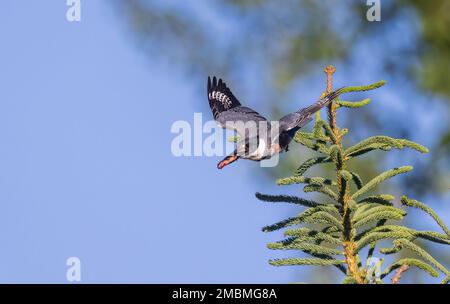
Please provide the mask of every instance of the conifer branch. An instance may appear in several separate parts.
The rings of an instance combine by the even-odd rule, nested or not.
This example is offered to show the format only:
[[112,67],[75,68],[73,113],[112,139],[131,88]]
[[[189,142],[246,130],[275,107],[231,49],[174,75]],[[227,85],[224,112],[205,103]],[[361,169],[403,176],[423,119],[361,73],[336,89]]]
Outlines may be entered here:
[[406,248],[414,252],[422,258],[427,261],[434,266],[443,273],[448,276],[450,273],[445,267],[436,260],[428,253],[423,249],[417,245],[407,239],[398,239],[394,241],[394,245],[404,248]]
[[325,157],[314,157],[309,159],[300,165],[297,169],[294,174],[294,176],[300,176],[304,174],[307,170],[313,166],[318,164],[331,162],[331,157],[327,156]]
[[357,202],[358,205],[371,204],[378,204],[392,206],[391,200],[392,201],[396,198],[393,196],[388,194],[384,194],[382,195],[376,195],[367,197]]
[[393,263],[384,270],[380,277],[382,279],[388,275],[393,271],[403,266],[403,265],[414,266],[423,270],[428,273],[432,276],[434,277],[438,277],[439,273],[426,263],[417,259],[409,258],[405,258]]
[[371,101],[370,97],[360,101],[349,101],[337,100],[336,103],[337,103],[337,107],[356,108],[359,108],[364,106],[370,103]]
[[377,241],[388,239],[402,239],[411,237],[410,233],[399,231],[390,231],[386,232],[373,232],[366,235],[356,242],[356,249],[355,247],[356,252],[358,252],[365,247],[370,244]]
[[323,185],[315,184],[311,184],[304,186],[303,190],[305,193],[314,192],[318,192],[324,194],[337,201],[338,199],[338,197],[336,193],[328,187]]
[[[430,231],[418,231],[400,224],[394,225],[389,220],[401,221],[407,214],[405,210],[393,206],[394,196],[387,194],[376,194],[362,197],[391,177],[410,171],[412,166],[405,166],[385,171],[364,184],[358,173],[347,169],[347,163],[351,160],[371,151],[410,148],[422,153],[427,153],[428,149],[417,143],[404,139],[397,139],[386,136],[371,136],[348,148],[343,147],[342,139],[348,132],[347,128],[340,129],[337,124],[336,108],[358,108],[369,104],[370,98],[354,102],[335,100],[327,104],[328,120],[322,120],[318,111],[315,115],[315,123],[312,132],[299,132],[294,136],[294,140],[312,150],[326,155],[313,157],[303,162],[290,177],[282,178],[277,181],[278,185],[306,184],[303,189],[304,193],[315,192],[324,194],[329,197],[325,203],[303,199],[296,196],[256,194],[257,199],[269,202],[284,202],[309,207],[298,215],[264,227],[263,231],[267,232],[287,228],[284,232],[286,239],[266,245],[271,250],[299,250],[312,256],[314,258],[291,258],[270,260],[269,263],[274,266],[299,265],[335,266],[347,275],[342,283],[350,284],[379,283],[389,274],[396,270],[391,282],[395,284],[400,280],[402,273],[412,266],[420,268],[433,276],[438,276],[435,267],[446,275],[442,283],[450,282],[450,275],[446,268],[413,241],[421,239],[444,245],[450,245],[450,231],[433,210],[424,204],[403,196],[401,200],[403,205],[421,209],[431,215],[445,233]],[[415,253],[422,259],[406,258],[398,260],[387,267],[379,278],[374,271],[382,266],[383,258],[375,266],[370,267],[369,262],[374,254],[377,242],[384,240],[393,240],[393,246],[389,248],[381,248],[377,251],[383,254],[394,254],[405,248]],[[322,177],[304,177],[304,173],[314,165],[333,163],[336,176],[331,179]],[[344,88],[341,93],[372,90],[385,84],[383,80],[367,86],[352,86]],[[327,76],[327,90],[321,95],[332,92],[332,76],[335,71],[335,67],[329,66],[324,70]],[[359,254],[365,246],[370,246],[367,253],[367,259],[363,268]],[[290,227],[303,224],[311,224],[314,229],[306,227]],[[332,258],[343,254],[343,259],[339,260]],[[356,190],[352,191],[351,182],[356,186]]]
[[264,232],[269,232],[281,229],[287,227],[299,224],[303,221],[297,217],[292,217],[285,220],[280,221],[274,224],[263,227],[262,230]]
[[294,138],[297,137],[306,139],[311,140],[312,140],[316,139],[315,134],[310,132],[307,132],[297,131],[294,137]]
[[361,178],[358,174],[354,172],[350,172],[353,181],[358,190],[362,188],[364,184]]
[[356,229],[361,227],[372,222],[373,222],[385,219],[388,220],[395,220],[399,221],[403,219],[404,215],[406,215],[406,213],[397,212],[393,211],[380,211],[369,215],[365,218],[363,218],[358,221],[354,223],[354,228]]
[[277,250],[300,250],[307,253],[318,255],[343,255],[343,251],[314,244],[303,242],[298,242],[294,241],[286,244],[281,241],[280,242],[270,243],[266,246],[270,249]]
[[428,149],[421,145],[411,141],[403,139],[397,139],[386,136],[374,136],[366,139],[346,149],[344,152],[345,157],[349,158],[361,155],[376,149],[385,150],[390,150],[391,148],[402,149],[406,147],[410,148],[417,151],[421,153],[427,153]]
[[342,231],[344,228],[340,222],[334,217],[328,213],[321,211],[304,218],[303,222],[308,223],[314,224],[315,223],[320,223],[333,225]]
[[320,152],[327,155],[329,154],[329,149],[325,146],[326,138],[322,136],[323,137],[315,137],[315,141],[295,135],[294,140],[295,141],[312,150]]
[[450,236],[450,231],[446,225],[432,209],[424,204],[416,200],[410,199],[405,196],[401,196],[401,203],[406,206],[417,208],[418,208],[424,211],[430,215],[443,230],[447,235],[448,236]]
[[399,174],[405,173],[412,170],[414,168],[411,166],[401,166],[403,167],[394,168],[390,170],[384,172],[374,178],[365,185],[351,196],[351,199],[355,200],[356,199],[360,196],[372,189],[387,179],[395,176]]
[[285,202],[289,203],[296,204],[308,207],[315,207],[323,204],[321,204],[311,200],[309,200],[294,196],[280,195],[270,195],[266,194],[256,193],[255,195],[259,200],[267,202]]
[[282,178],[277,180],[277,184],[280,185],[285,185],[298,184],[302,183],[321,186],[330,185],[336,186],[336,182],[329,179],[324,178],[320,177],[312,177],[312,178],[301,176],[292,176],[290,177]]
[[317,124],[318,126],[324,129],[326,137],[327,136],[328,136],[327,141],[329,137],[329,139],[331,142],[336,143],[338,142],[335,132],[333,131],[331,126],[324,121],[322,120],[321,120],[317,122]]
[[341,94],[352,92],[356,92],[372,90],[378,88],[382,86],[387,82],[383,80],[382,80],[372,84],[363,86],[349,86],[342,89]]
[[393,247],[389,248],[380,248],[379,251],[381,253],[387,255],[398,253],[403,248],[394,245]]
[[301,237],[305,240],[312,241],[315,243],[320,244],[324,242],[335,245],[340,245],[343,243],[342,242],[339,238],[323,232],[309,229],[309,228],[302,227],[300,228],[289,229],[284,232],[285,237],[286,236],[290,236]]
[[[338,220],[331,215],[333,213],[338,213],[335,207],[331,205],[321,205],[311,208],[307,209],[297,216],[275,223],[275,224],[263,227],[262,231],[266,232],[278,230],[286,227],[296,225],[301,223],[310,222],[314,220],[318,220],[322,223],[340,224]],[[338,225],[337,228],[342,229],[341,225]],[[319,215],[315,214],[319,213]]]
[[[336,103],[332,101],[332,102],[329,103],[328,108],[329,131],[330,134],[332,134],[332,141],[334,144],[338,144],[337,137],[339,131],[337,127],[336,120]],[[336,70],[335,67],[334,67],[330,65],[325,68],[324,71],[326,73],[327,79],[327,86],[326,93],[328,94],[332,92],[332,76]],[[321,128],[325,125],[322,123]]]
[[269,263],[274,266],[280,266],[301,265],[306,265],[327,266],[344,264],[345,262],[341,260],[332,259],[318,258],[287,258],[285,259],[277,259],[269,260]]
[[406,212],[401,209],[395,207],[389,206],[380,205],[376,205],[375,207],[370,208],[367,210],[354,215],[352,220],[355,224],[356,223],[362,220],[366,220],[370,217],[375,214],[386,212],[390,212],[398,214],[402,217],[406,215]]
[[414,229],[403,226],[395,225],[388,225],[382,224],[384,225],[377,225],[376,227],[370,228],[362,232],[356,236],[356,240],[360,239],[364,236],[370,233],[377,232],[390,232],[388,231],[397,232],[404,232],[409,234],[411,238],[419,238],[437,243],[442,244],[450,245],[450,239],[447,235],[439,233],[432,231],[418,231]]
[[[354,278],[359,283],[363,283],[364,279],[357,267],[359,257],[357,255],[354,251],[353,230],[351,219],[351,214],[349,188],[348,182],[349,178],[349,174],[345,170],[345,166],[342,149],[341,134],[336,121],[336,102],[331,102],[328,107],[328,121],[330,129],[325,128],[327,135],[330,136],[333,145],[330,149],[330,156],[335,164],[336,172],[336,178],[339,196],[335,199],[340,203],[342,210],[342,221],[344,245],[344,250],[345,260],[348,267],[348,274]],[[335,67],[329,66],[325,70],[327,77],[327,93],[332,92],[332,76],[335,71]],[[322,128],[326,125],[322,123]]]
[[[367,254],[366,261],[369,261],[373,255],[373,254],[375,250],[377,241],[372,241],[374,242],[370,243],[370,246]],[[385,224],[387,220],[385,219],[381,219],[383,220],[378,221],[375,228],[381,227],[381,226],[385,225]],[[367,271],[367,266],[365,269],[366,273]],[[359,236],[357,236],[356,238],[357,240]]]

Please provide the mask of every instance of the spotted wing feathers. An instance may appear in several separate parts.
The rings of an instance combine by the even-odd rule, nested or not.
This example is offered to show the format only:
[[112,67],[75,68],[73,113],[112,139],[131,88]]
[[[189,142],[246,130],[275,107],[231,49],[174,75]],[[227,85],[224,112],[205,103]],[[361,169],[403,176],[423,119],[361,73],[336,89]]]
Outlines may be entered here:
[[216,77],[213,77],[212,82],[210,77],[208,77],[207,90],[208,98],[210,107],[213,113],[213,115],[216,120],[220,113],[231,109],[237,107],[241,105],[237,98],[233,94],[223,81],[220,79],[217,81]]

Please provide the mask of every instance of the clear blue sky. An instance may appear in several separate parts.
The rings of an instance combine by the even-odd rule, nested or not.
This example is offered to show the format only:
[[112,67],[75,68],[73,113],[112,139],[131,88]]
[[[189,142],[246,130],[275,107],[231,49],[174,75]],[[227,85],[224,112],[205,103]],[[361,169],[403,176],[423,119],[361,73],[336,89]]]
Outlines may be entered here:
[[288,207],[263,205],[254,198],[254,191],[273,190],[250,182],[248,168],[257,164],[246,164],[221,172],[216,169],[217,158],[174,158],[170,152],[170,126],[175,119],[192,120],[193,112],[203,110],[197,106],[198,93],[181,74],[158,62],[150,62],[135,46],[107,1],[82,1],[82,22],[67,23],[65,1],[2,1],[0,5],[0,34],[1,40],[0,73],[0,198],[0,282],[66,282],[66,258],[73,256],[80,257],[82,265],[82,282],[292,282],[291,270],[271,267],[266,262],[274,254],[264,247],[267,242],[280,236],[262,234],[261,226],[285,217]]
[[206,99],[183,74],[164,63],[149,60],[136,46],[107,1],[82,1],[82,22],[70,24],[66,19],[66,1],[8,1],[0,2],[0,142],[0,282],[66,282],[66,259],[73,256],[81,258],[82,282],[165,283],[289,282],[298,279],[292,267],[276,268],[268,265],[267,259],[284,255],[266,249],[266,243],[280,238],[280,234],[263,235],[260,228],[283,218],[294,209],[289,206],[264,204],[255,199],[254,192],[281,193],[279,188],[260,180],[254,181],[249,169],[258,164],[244,163],[229,170],[218,171],[215,166],[219,158],[174,158],[170,152],[170,126],[174,120],[192,120],[194,112],[203,110],[197,99]]

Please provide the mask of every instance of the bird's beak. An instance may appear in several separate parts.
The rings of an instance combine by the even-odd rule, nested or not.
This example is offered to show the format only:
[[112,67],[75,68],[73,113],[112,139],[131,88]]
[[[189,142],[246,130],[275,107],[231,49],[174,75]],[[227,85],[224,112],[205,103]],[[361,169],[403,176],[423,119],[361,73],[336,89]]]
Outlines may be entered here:
[[230,164],[238,159],[238,156],[232,155],[225,157],[224,159],[217,164],[217,168],[220,169],[221,169],[226,166]]

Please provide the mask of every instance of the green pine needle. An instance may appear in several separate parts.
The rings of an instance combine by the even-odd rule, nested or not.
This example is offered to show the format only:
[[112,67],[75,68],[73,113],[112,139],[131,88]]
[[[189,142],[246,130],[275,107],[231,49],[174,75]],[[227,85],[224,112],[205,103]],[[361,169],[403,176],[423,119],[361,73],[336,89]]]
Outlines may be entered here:
[[438,269],[446,275],[450,275],[450,272],[441,264],[436,260],[428,253],[423,249],[417,245],[410,241],[406,239],[398,239],[394,241],[394,245],[404,248],[406,248],[414,252],[418,255],[423,259],[427,261]]
[[315,184],[309,184],[304,187],[303,190],[305,193],[314,192],[318,192],[324,194],[328,196],[332,199],[336,201],[338,200],[338,195],[332,190],[329,187],[321,185]]
[[270,243],[267,246],[268,248],[274,250],[300,250],[307,253],[311,254],[320,255],[344,255],[343,251],[314,244],[295,242],[295,241],[288,244],[285,244],[281,241],[282,242]]
[[394,204],[390,203],[396,198],[394,196],[387,194],[383,194],[381,195],[376,195],[367,197],[357,202],[358,205],[361,205],[369,203],[377,204],[386,205],[392,206]]
[[418,208],[424,211],[430,215],[443,230],[449,237],[450,235],[450,231],[446,225],[432,209],[424,204],[416,200],[410,199],[405,196],[401,196],[401,203],[406,206],[417,208]]
[[289,203],[296,204],[308,207],[314,207],[322,204],[309,200],[294,196],[282,195],[270,195],[266,194],[256,193],[255,195],[259,200],[269,202],[285,202]]
[[352,177],[353,182],[354,182],[356,187],[358,188],[356,189],[360,189],[362,188],[364,184],[361,178],[358,174],[354,172],[350,172],[350,173]]
[[314,157],[309,159],[300,165],[297,169],[294,174],[294,176],[300,176],[304,174],[307,170],[313,166],[318,164],[331,162],[331,157],[327,156],[325,157]]
[[382,81],[379,81],[369,85],[359,86],[349,86],[342,89],[340,93],[342,94],[352,92],[356,92],[372,90],[380,87],[387,83],[386,82],[385,80],[380,80]]
[[354,108],[359,108],[364,106],[370,103],[371,101],[370,97],[360,101],[347,101],[339,100],[338,99],[337,104],[339,107]]
[[383,272],[380,277],[382,279],[388,275],[395,270],[399,268],[403,265],[414,266],[428,273],[432,276],[434,277],[438,277],[439,273],[426,263],[417,259],[409,258],[405,258],[393,263],[386,268]]
[[269,263],[274,266],[282,266],[303,265],[327,266],[344,264],[346,262],[342,260],[329,259],[315,258],[287,258],[285,259],[277,259],[269,260]]
[[387,179],[403,173],[405,173],[412,170],[414,168],[411,166],[401,166],[403,167],[394,168],[390,170],[384,172],[374,178],[365,185],[351,196],[351,199],[355,200],[360,196],[364,194],[378,185]]
[[335,186],[336,182],[329,179],[324,178],[320,177],[312,177],[312,178],[301,176],[292,176],[290,177],[282,178],[277,180],[277,184],[280,185],[284,185],[299,184],[303,183],[308,184],[312,184],[322,186],[327,185],[331,185]]
[[300,237],[304,239],[305,240],[314,242],[318,244],[320,244],[323,242],[335,245],[341,245],[342,241],[338,238],[326,233],[319,231],[310,229],[305,227],[303,227],[299,228],[287,229],[284,233],[285,236],[289,236]]
[[386,136],[374,136],[363,140],[357,144],[346,149],[344,152],[345,157],[349,158],[359,156],[368,152],[378,149],[387,151],[393,148],[402,149],[406,147],[413,149],[421,153],[427,153],[428,149],[420,144],[404,139],[397,139]]
[[406,215],[406,213],[405,212],[389,211],[381,211],[368,215],[367,217],[363,218],[358,221],[354,223],[353,228],[357,229],[367,224],[384,219],[389,220],[396,220],[398,221],[403,219],[404,215]]

